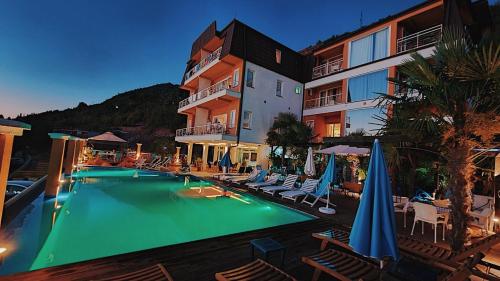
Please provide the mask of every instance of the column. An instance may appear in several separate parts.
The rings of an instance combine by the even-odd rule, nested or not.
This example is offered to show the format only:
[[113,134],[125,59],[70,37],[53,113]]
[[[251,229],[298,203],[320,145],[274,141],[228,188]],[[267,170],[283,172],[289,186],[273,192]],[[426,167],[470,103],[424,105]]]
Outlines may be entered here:
[[269,146],[265,145],[259,145],[257,149],[257,165],[260,165],[262,168],[263,169],[267,170],[269,167],[269,160],[268,156],[269,152]]
[[68,142],[65,156],[64,157],[63,167],[64,169],[64,174],[69,175],[72,173],[75,156],[77,148],[77,140],[71,139]]
[[74,167],[78,164],[81,153],[82,144],[82,140],[78,139],[79,140],[76,140],[75,154],[73,160],[73,167]]
[[142,144],[140,143],[135,144],[137,145],[136,152],[136,160],[138,160],[140,158],[141,154],[141,150]]
[[[238,149],[235,145],[235,147],[231,147],[230,152],[230,157],[233,164],[239,162],[237,155],[238,155]],[[241,162],[240,164],[242,164]]]
[[174,159],[175,162],[173,163],[179,164],[180,162],[180,151],[181,147],[176,147],[176,153]]
[[50,133],[49,135],[52,139],[52,144],[48,170],[48,175],[45,188],[45,197],[53,197],[57,196],[58,190],[60,183],[60,178],[62,169],[63,159],[64,153],[65,143],[69,136],[55,133]]
[[192,157],[193,143],[188,143],[188,148],[187,157],[186,161],[187,159],[187,164],[190,165],[191,165],[192,161]]
[[214,149],[212,162],[215,163],[218,159],[219,150],[219,146],[217,145],[213,147],[215,148]]
[[208,153],[209,145],[207,144],[203,144],[202,162],[202,171],[205,171],[207,166],[208,157]]

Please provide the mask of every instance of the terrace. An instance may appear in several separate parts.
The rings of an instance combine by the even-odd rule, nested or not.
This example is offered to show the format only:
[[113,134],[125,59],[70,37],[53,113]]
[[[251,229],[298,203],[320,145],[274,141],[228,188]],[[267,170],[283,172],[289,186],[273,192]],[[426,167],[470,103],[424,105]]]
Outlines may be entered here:
[[231,77],[228,77],[223,80],[216,83],[198,92],[179,102],[178,113],[182,113],[202,104],[206,104],[207,102],[219,100],[226,101],[231,101],[240,98],[240,93],[236,91],[232,86],[232,81]]
[[442,35],[442,25],[440,24],[435,26],[434,26],[418,32],[397,39],[397,52],[398,54],[430,46],[434,44],[440,40]]
[[222,48],[223,47],[220,47],[211,53],[203,57],[198,64],[197,64],[188,71],[186,72],[185,77],[185,83],[187,83],[195,77],[200,75],[205,70],[209,68],[219,60],[221,54]]

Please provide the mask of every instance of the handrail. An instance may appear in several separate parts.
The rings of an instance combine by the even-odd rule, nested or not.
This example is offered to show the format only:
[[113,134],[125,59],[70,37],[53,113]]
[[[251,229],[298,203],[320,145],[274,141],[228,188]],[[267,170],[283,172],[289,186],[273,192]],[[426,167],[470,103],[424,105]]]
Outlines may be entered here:
[[203,125],[201,126],[189,127],[176,130],[176,135],[177,137],[194,135],[209,135],[226,134],[226,124],[220,123],[213,123],[215,124],[210,123],[210,124]]
[[331,105],[343,103],[341,100],[341,93],[338,93],[334,95],[330,95],[323,97],[306,100],[304,103],[304,109],[321,108],[319,107],[331,106]]
[[224,90],[231,89],[232,85],[231,77],[230,76],[225,79],[214,84],[198,92],[179,102],[179,109],[197,101]]
[[221,53],[222,47],[219,47],[218,49],[206,56],[202,58],[198,64],[197,64],[192,68],[185,74],[185,80],[189,79],[191,77],[206,66],[215,60],[219,58]]
[[397,39],[397,53],[400,53],[416,49],[422,47],[434,44],[441,38],[442,32],[442,24],[437,25],[418,32]]
[[341,58],[333,60],[321,65],[317,66],[313,68],[312,77],[313,79],[319,77],[323,76],[343,70],[342,69],[343,58],[341,56]]

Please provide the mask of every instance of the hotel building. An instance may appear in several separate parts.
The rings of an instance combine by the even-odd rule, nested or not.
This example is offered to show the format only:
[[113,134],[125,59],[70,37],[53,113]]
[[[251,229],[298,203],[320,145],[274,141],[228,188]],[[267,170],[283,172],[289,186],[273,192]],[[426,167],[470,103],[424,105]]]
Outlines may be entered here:
[[[188,149],[187,153],[188,163],[193,161],[193,145],[202,145],[202,166],[206,165],[207,161],[215,161],[221,158],[223,153],[231,147],[231,159],[236,163],[245,163],[252,166],[257,164],[267,168],[269,148],[265,143],[266,135],[276,116],[281,112],[289,112],[295,114],[298,118],[302,118],[303,88],[303,56],[287,47],[238,21],[234,20],[219,32],[214,21],[192,44],[191,54],[181,84],[181,88],[189,91],[189,97],[179,103],[178,113],[187,115],[187,123],[185,128],[177,130],[175,141],[187,144]],[[208,160],[209,150],[212,157]]]
[[398,66],[410,58],[410,53],[417,52],[424,57],[430,57],[435,49],[434,45],[441,37],[444,27],[451,25],[464,26],[474,35],[480,36],[481,29],[489,14],[487,1],[427,1],[352,32],[334,37],[302,51],[305,56],[310,56],[313,66],[305,86],[303,121],[313,128],[316,143],[322,143],[328,138],[344,137],[354,133],[364,135],[376,135],[380,126],[380,121],[376,120],[376,116],[385,116],[387,109],[377,108],[379,93],[393,95],[397,93],[395,86],[387,81],[387,77],[398,77]]
[[194,42],[181,86],[190,92],[190,96],[179,104],[178,113],[187,115],[186,128],[177,130],[176,141],[188,144],[188,162],[192,161],[193,145],[198,144],[203,146],[202,163],[207,164],[210,149],[214,160],[219,159],[224,151],[233,146],[231,159],[236,162],[267,167],[269,148],[265,143],[266,133],[279,112],[291,112],[312,128],[314,137],[313,142],[319,144],[352,134],[375,135],[380,127],[375,117],[387,114],[387,109],[377,107],[379,93],[394,95],[398,91],[386,78],[398,76],[398,66],[410,58],[411,53],[416,52],[427,58],[433,54],[436,42],[441,38],[444,27],[452,25],[465,27],[475,39],[480,38],[485,26],[490,26],[491,20],[487,0],[436,0],[425,2],[361,28],[329,39],[298,52],[294,51],[236,20],[233,21],[219,32],[213,22]]

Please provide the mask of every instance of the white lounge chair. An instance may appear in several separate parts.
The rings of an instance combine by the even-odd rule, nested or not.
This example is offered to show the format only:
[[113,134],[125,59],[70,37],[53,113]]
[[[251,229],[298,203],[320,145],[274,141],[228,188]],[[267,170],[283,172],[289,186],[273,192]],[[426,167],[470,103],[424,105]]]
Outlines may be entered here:
[[143,169],[145,166],[145,158],[140,158],[136,161],[135,166],[138,169]]
[[291,174],[287,176],[283,184],[279,186],[275,186],[277,185],[263,187],[260,189],[266,193],[273,195],[277,192],[280,191],[293,190],[295,182],[297,181],[298,177],[297,175],[291,175]]
[[[312,207],[327,193],[331,183],[320,179],[320,182],[318,188],[313,192],[307,193],[306,195],[301,202],[311,206]],[[308,201],[308,197],[313,199],[313,201]]]
[[410,206],[410,202],[408,197],[396,196],[393,195],[393,200],[395,213],[403,213],[404,223],[404,228],[406,228],[406,224],[407,218],[406,220],[408,210]]
[[261,188],[267,186],[275,185],[279,179],[280,175],[281,174],[273,173],[266,181],[258,183],[259,182],[246,183],[246,186],[251,189],[253,189],[257,191]]
[[[223,175],[219,177],[219,180],[228,181],[237,181],[246,180],[249,178],[253,178],[257,176],[260,170],[258,169],[253,169],[250,173],[246,175],[242,174],[236,175]],[[246,170],[248,168],[245,168],[245,172]]]
[[155,165],[159,162],[161,161],[161,156],[157,157],[156,157],[150,162],[145,165],[144,168],[150,168]]
[[318,187],[319,181],[318,179],[309,179],[309,178],[305,180],[300,189],[281,192],[280,195],[281,195],[283,199],[287,199],[292,200],[296,202],[298,198],[312,192]]

